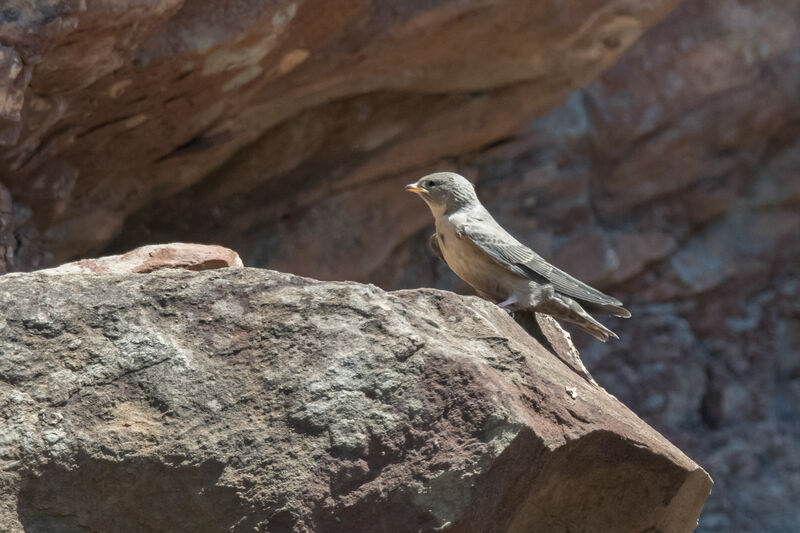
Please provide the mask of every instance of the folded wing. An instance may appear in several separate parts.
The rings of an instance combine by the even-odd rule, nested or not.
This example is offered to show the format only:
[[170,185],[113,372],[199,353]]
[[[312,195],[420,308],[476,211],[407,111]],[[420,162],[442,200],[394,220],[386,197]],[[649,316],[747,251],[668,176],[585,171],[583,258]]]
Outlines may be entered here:
[[462,227],[463,234],[479,248],[502,266],[515,273],[539,283],[551,283],[557,292],[594,305],[599,311],[626,317],[631,315],[622,306],[622,302],[593,288],[550,264],[532,250],[515,239],[498,225],[494,224],[467,225]]

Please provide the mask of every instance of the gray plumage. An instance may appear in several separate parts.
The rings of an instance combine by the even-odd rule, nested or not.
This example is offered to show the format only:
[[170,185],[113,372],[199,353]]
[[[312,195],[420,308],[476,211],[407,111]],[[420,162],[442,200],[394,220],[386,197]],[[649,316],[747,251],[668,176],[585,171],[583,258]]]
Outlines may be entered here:
[[603,342],[616,335],[592,317],[589,312],[608,314],[628,318],[630,314],[620,301],[593,288],[550,264],[529,248],[518,241],[501,227],[479,201],[471,183],[463,177],[454,173],[445,172],[428,175],[405,188],[419,195],[428,205],[435,218],[436,230],[429,242],[432,250],[463,280],[472,286],[481,296],[494,302],[509,311],[537,311],[575,324]]

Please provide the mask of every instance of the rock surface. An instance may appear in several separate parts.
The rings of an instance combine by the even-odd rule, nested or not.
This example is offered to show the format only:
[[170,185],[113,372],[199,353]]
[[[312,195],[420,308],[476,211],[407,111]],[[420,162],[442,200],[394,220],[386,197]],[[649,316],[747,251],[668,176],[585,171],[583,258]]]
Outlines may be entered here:
[[10,274],[0,278],[0,414],[4,429],[0,443],[0,528],[4,531],[353,531],[552,531],[691,531],[712,483],[705,472],[604,390],[582,378],[523,332],[506,314],[483,300],[432,290],[384,292],[374,286],[317,281],[269,271],[242,268],[197,272],[166,270],[144,275],[72,275]]
[[[418,199],[402,197],[402,185],[431,170],[458,170],[477,181],[483,199],[506,226],[556,264],[634,305],[634,320],[613,324],[623,341],[603,347],[576,335],[589,370],[604,386],[710,470],[717,484],[700,521],[702,533],[800,531],[800,307],[800,179],[800,21],[797,2],[697,0],[678,2],[495,2],[337,2],[236,2],[161,0],[103,2],[10,0],[0,8],[0,179],[12,193],[0,186],[0,270],[31,270],[67,260],[118,235],[113,254],[147,243],[183,240],[218,243],[239,250],[246,263],[323,278],[367,281],[388,289],[428,286],[465,290],[427,251],[430,215]],[[265,40],[274,34],[277,44],[260,57]],[[205,73],[207,60],[230,69]],[[228,6],[209,17],[211,4]],[[634,45],[634,37],[658,20]]]
[[[589,81],[611,64],[644,30],[674,7],[679,0],[634,1],[546,0],[537,2],[432,0],[400,3],[386,0],[356,0],[334,3],[324,0],[122,0],[108,3],[79,0],[6,0],[0,12],[0,146],[0,177],[20,204],[32,209],[52,264],[99,250],[121,230],[126,215],[192,186],[224,163],[229,170],[196,191],[198,209],[212,225],[225,221],[228,228],[271,226],[333,191],[342,192],[386,176],[424,167],[446,157],[481,147],[509,135]],[[246,204],[229,212],[229,202]],[[409,231],[419,229],[411,217]]]
[[[319,277],[360,279],[390,289],[423,286],[467,290],[426,251],[431,219],[424,205],[413,197],[402,199],[401,186],[429,170],[457,170],[476,181],[482,200],[505,226],[555,264],[631,304],[635,319],[611,323],[623,341],[603,346],[575,334],[590,373],[604,386],[709,469],[717,484],[699,525],[703,533],[800,531],[800,364],[800,156],[800,5],[796,2],[688,0],[650,30],[595,82],[572,94],[567,102],[505,139],[403,175],[394,175],[326,196],[277,223],[252,227],[254,239],[239,238],[246,201],[214,204],[223,215],[216,227],[200,216],[177,222],[160,206],[136,216],[120,246],[129,247],[150,239],[211,237],[240,251],[248,264],[278,268]],[[256,175],[263,169],[262,150],[243,157],[241,174]],[[173,201],[190,211],[200,196],[191,192]],[[239,173],[237,160],[213,178],[217,182]],[[644,342],[651,346],[646,355],[638,348]],[[225,229],[233,212],[233,231]]]
[[244,267],[242,260],[235,251],[220,246],[183,243],[173,243],[169,244],[144,246],[124,254],[93,259],[87,259],[69,263],[50,269],[40,270],[39,273],[52,275],[63,274],[113,273],[117,274],[130,273],[147,273],[164,269],[181,269],[195,271],[229,267]]

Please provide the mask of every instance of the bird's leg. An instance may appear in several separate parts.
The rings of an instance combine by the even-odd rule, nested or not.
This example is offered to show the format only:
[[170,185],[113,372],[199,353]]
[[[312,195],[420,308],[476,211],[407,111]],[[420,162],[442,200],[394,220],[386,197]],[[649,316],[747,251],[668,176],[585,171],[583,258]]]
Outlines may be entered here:
[[514,304],[518,302],[518,299],[516,295],[512,294],[509,298],[497,304],[498,308],[499,307],[508,313],[513,317],[514,313],[507,307]]

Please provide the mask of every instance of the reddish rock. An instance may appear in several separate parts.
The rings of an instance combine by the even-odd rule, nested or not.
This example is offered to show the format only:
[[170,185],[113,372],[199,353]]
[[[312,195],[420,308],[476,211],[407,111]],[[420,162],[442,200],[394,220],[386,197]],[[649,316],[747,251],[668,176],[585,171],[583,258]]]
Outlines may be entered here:
[[220,246],[179,243],[144,246],[124,254],[93,259],[85,259],[38,272],[51,275],[79,273],[147,273],[165,269],[179,269],[196,271],[232,267],[244,267],[242,260],[235,251]]
[[[0,177],[13,194],[32,209],[53,261],[57,263],[100,249],[120,232],[127,215],[199,183],[215,168],[226,168],[193,193],[196,211],[183,202],[169,209],[177,228],[185,215],[219,207],[234,214],[225,225],[231,237],[269,227],[332,194],[436,163],[442,158],[476,149],[507,136],[597,76],[649,27],[677,4],[678,0],[612,5],[596,0],[549,0],[533,4],[505,1],[489,6],[479,1],[404,3],[362,0],[338,4],[318,0],[242,1],[192,0],[92,2],[65,0],[41,3],[14,0],[4,3],[0,17],[0,121]],[[247,257],[259,256],[260,251],[247,249]],[[318,265],[332,263],[327,256]]]

